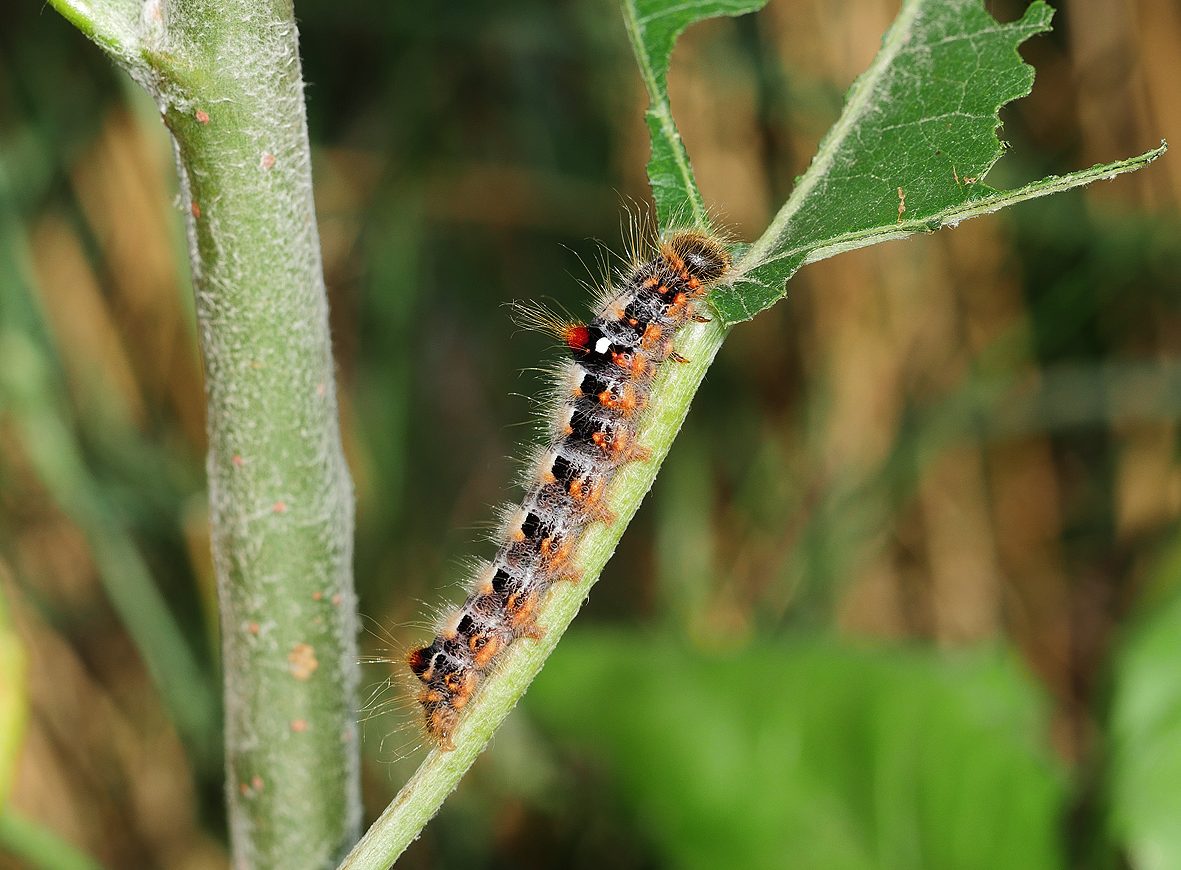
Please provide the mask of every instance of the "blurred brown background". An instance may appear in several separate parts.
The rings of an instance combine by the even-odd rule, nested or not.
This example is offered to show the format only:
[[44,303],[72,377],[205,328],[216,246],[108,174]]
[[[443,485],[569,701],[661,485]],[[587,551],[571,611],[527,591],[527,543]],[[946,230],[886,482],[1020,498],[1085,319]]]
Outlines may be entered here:
[[[1137,613],[1164,596],[1156,560],[1176,538],[1181,495],[1177,424],[1181,410],[1181,162],[1172,153],[1142,172],[940,232],[810,265],[793,280],[788,299],[731,335],[652,494],[573,632],[603,626],[674,635],[703,650],[740,647],[756,638],[827,632],[949,649],[985,643],[1015,645],[1052,709],[1049,739],[1074,783],[1064,838],[1085,841],[1111,651]],[[204,502],[202,388],[170,149],[152,106],[59,16],[33,1],[0,8],[0,584],[28,664],[28,721],[9,800],[11,810],[111,867],[224,867],[215,614]],[[356,574],[372,656],[418,636],[417,624],[453,589],[492,504],[504,499],[528,404],[543,343],[512,331],[503,302],[547,295],[581,311],[583,266],[601,239],[617,249],[623,199],[645,201],[643,99],[617,11],[608,2],[399,5],[346,0],[335,5],[299,4],[318,200],[349,455],[359,498]],[[672,101],[707,200],[741,239],[755,238],[787,195],[896,12],[892,0],[773,0],[761,14],[692,29],[673,56]],[[1021,50],[1038,71],[1033,95],[1002,111],[1010,151],[988,179],[996,187],[1117,159],[1181,137],[1181,5],[1174,0],[1061,0],[1054,30]],[[560,866],[581,828],[546,814],[508,771],[518,771],[512,735],[501,737],[407,861],[413,866]],[[594,811],[600,838],[579,848],[587,867],[606,855],[623,866],[662,866],[670,860],[630,833],[608,793]],[[367,806],[375,814],[405,777],[390,748],[402,733],[381,715],[366,726]],[[988,2],[1003,21],[1020,15],[1021,2]],[[443,841],[459,830],[471,841],[460,850]],[[372,664],[365,682],[380,685],[386,671]],[[528,706],[509,725],[530,729]],[[168,701],[156,686],[185,687]]]

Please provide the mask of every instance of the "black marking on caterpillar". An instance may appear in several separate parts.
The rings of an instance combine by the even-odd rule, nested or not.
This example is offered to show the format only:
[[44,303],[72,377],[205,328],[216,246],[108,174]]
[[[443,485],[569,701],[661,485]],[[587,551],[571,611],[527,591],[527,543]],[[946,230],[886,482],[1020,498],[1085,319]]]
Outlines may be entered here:
[[702,319],[697,309],[713,285],[726,275],[732,262],[723,243],[702,231],[674,231],[659,241],[652,256],[634,261],[610,291],[603,293],[592,319],[584,324],[567,322],[539,310],[527,311],[528,320],[561,338],[571,356],[557,392],[557,407],[547,446],[543,447],[526,482],[523,503],[506,514],[495,557],[477,577],[465,602],[444,624],[430,643],[412,650],[405,661],[422,686],[417,697],[429,737],[443,750],[454,749],[452,738],[464,709],[510,645],[522,637],[541,637],[536,615],[547,590],[557,582],[579,580],[570,570],[573,553],[589,524],[613,519],[602,498],[618,470],[628,462],[645,460],[649,452],[636,442],[637,420],[647,406],[652,378],[666,361],[682,359],[673,350],[676,333],[689,321]]

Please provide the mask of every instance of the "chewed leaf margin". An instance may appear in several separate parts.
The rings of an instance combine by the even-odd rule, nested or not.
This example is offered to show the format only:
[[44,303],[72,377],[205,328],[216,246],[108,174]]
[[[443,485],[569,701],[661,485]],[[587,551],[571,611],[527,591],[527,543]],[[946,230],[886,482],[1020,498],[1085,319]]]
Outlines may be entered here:
[[[727,327],[751,318],[786,295],[786,282],[801,266],[849,250],[936,229],[1016,203],[1139,169],[1165,152],[1165,144],[1137,156],[1060,176],[1051,176],[1009,191],[991,188],[984,179],[1005,150],[998,135],[1001,107],[1031,93],[1035,70],[1021,59],[1017,48],[1030,37],[1049,30],[1054,11],[1042,0],[1031,3],[1019,20],[999,24],[978,0],[906,0],[872,65],[850,88],[844,109],[793,192],[762,237],[735,255],[735,278],[713,292],[710,302]],[[766,0],[696,0],[674,4],[661,0],[622,0],[625,22],[652,103],[646,115],[653,151],[647,170],[661,228],[690,223],[708,229],[708,211],[700,195],[685,147],[672,117],[667,88],[669,58],[677,37],[692,23],[714,17],[739,15],[762,8]]]

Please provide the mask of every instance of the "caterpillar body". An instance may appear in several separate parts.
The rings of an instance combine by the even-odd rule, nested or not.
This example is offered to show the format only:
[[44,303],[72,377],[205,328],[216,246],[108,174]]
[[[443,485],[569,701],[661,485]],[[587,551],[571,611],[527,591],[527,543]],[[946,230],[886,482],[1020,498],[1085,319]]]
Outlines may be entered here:
[[673,345],[679,329],[694,318],[711,287],[725,277],[732,262],[722,242],[698,230],[674,231],[659,241],[651,257],[636,260],[612,289],[603,294],[591,320],[584,324],[537,318],[563,341],[571,357],[565,364],[549,439],[528,478],[522,504],[508,513],[495,557],[480,572],[464,604],[445,622],[431,642],[410,651],[406,661],[422,686],[418,695],[428,736],[443,750],[454,749],[452,738],[463,711],[481,683],[516,639],[541,637],[536,615],[546,592],[554,583],[580,581],[570,564],[581,537],[591,523],[612,519],[603,499],[618,469],[629,462],[647,459],[647,450],[636,441],[637,424],[647,404],[651,383],[661,364],[677,359]]

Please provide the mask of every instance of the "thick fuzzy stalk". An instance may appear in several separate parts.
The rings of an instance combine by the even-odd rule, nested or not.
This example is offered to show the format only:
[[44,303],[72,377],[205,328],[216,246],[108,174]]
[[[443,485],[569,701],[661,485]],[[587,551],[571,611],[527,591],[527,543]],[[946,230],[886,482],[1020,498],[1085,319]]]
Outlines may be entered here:
[[351,483],[341,450],[326,302],[314,208],[297,34],[291,0],[149,0],[141,6],[121,0],[82,4],[76,0],[51,1],[153,94],[174,140],[189,239],[208,404],[208,467],[214,555],[220,598],[226,715],[227,793],[235,867],[319,868],[333,865],[355,839],[360,815],[355,711],[355,612],[351,573],[353,506]]

